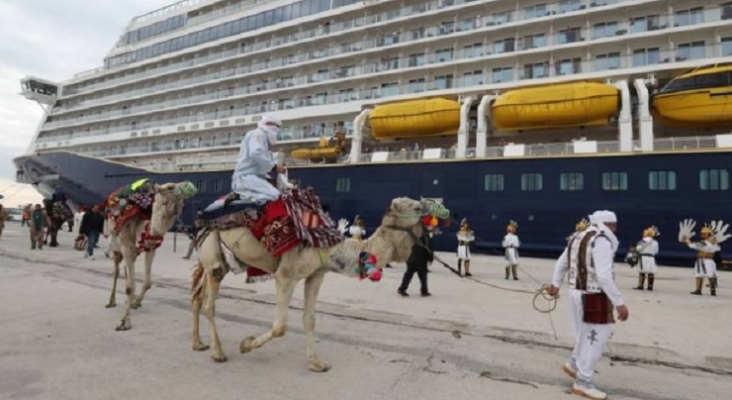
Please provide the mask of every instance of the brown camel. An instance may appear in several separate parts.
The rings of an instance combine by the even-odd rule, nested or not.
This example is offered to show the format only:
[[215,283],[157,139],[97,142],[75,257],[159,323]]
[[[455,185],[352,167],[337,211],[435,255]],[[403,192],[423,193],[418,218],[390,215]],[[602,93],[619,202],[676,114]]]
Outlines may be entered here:
[[[127,300],[120,324],[115,330],[122,331],[131,329],[130,310],[139,308],[147,291],[151,288],[151,270],[156,251],[165,234],[171,227],[183,211],[184,200],[196,194],[195,188],[189,181],[180,183],[167,183],[163,185],[155,185],[154,201],[152,205],[152,212],[150,220],[136,216],[125,222],[119,231],[115,230],[114,217],[109,217],[105,226],[105,236],[110,237],[111,247],[110,255],[114,262],[113,285],[109,301],[106,308],[116,307],[116,288],[121,260],[125,260],[125,271]],[[143,286],[140,294],[135,296],[135,263],[138,256],[141,252],[145,252],[145,272]],[[144,236],[142,243],[137,241]]]

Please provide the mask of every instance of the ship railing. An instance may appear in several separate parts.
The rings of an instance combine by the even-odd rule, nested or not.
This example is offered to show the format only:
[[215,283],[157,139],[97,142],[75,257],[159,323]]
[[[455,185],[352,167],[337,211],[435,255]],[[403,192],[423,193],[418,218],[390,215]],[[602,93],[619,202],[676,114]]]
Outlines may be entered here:
[[[720,7],[714,7],[669,15],[658,15],[631,22],[620,22],[616,24],[607,24],[600,28],[561,31],[539,42],[532,37],[519,37],[498,47],[492,46],[487,50],[493,53],[505,53],[582,41],[695,25],[729,19],[732,15],[732,6],[724,5]],[[524,10],[520,12],[512,11],[494,16],[479,16],[459,20],[455,19],[452,24],[426,28],[424,31],[395,34],[393,38],[370,39],[350,49],[335,46],[317,58],[337,55],[349,51],[361,51],[369,48],[384,47],[416,40],[503,25],[518,23],[530,19],[579,10],[584,6],[595,7],[625,1],[595,0],[586,0],[569,3],[565,1],[549,4],[543,9],[536,8],[531,12]],[[429,7],[402,8],[401,12],[388,11],[354,20],[331,24],[326,31],[321,27],[278,38],[264,38],[245,49],[240,48],[233,52],[228,49],[191,60],[184,61],[95,84],[68,88],[67,94],[76,94],[81,89],[88,91],[167,72],[173,70],[210,62],[248,52],[263,50],[289,43],[350,29],[354,27],[383,22],[399,17],[407,17],[440,8],[437,0],[425,4]],[[598,60],[597,64],[607,64],[609,69],[616,68],[614,58],[610,60]],[[450,6],[456,6],[470,2],[470,0],[454,1]],[[469,48],[462,51],[473,52],[477,50]],[[484,49],[480,49],[481,56]]]
[[[273,80],[243,87],[232,87],[205,94],[198,94],[132,107],[122,110],[117,109],[79,117],[58,119],[44,125],[44,130],[56,129],[145,113],[170,111],[185,106],[194,106],[226,100],[246,99],[252,102],[244,107],[245,113],[254,114],[282,109],[292,109],[320,105],[375,99],[449,89],[482,93],[492,90],[501,90],[515,86],[515,82],[541,78],[561,78],[564,82],[580,79],[577,74],[602,73],[604,77],[627,74],[629,69],[657,65],[661,68],[670,69],[686,68],[701,64],[706,59],[732,54],[732,45],[723,43],[704,47],[700,46],[686,47],[654,53],[645,53],[642,58],[636,55],[611,57],[594,60],[565,60],[552,65],[539,63],[529,70],[516,66],[510,70],[504,70],[476,76],[466,76],[455,79],[448,79],[443,76],[434,76],[431,81],[416,82],[400,85],[338,93],[331,93],[325,96],[316,96],[316,90],[296,96],[285,102],[272,101],[266,105],[262,103],[277,97],[276,91],[289,90],[308,85],[314,82],[324,82],[336,78],[337,74],[318,74],[297,77],[287,82]],[[394,69],[419,67],[425,63],[400,65],[398,61]],[[449,57],[439,62],[447,62],[461,59]],[[196,81],[204,82],[202,78],[192,78]],[[192,88],[190,92],[195,93],[200,91]],[[161,126],[160,122],[156,121],[154,126]],[[212,86],[216,81],[207,81]],[[392,69],[387,62],[386,69]],[[222,76],[218,73],[212,76]]]
[[188,18],[187,22],[187,26],[191,26],[203,23],[217,18],[221,16],[230,16],[239,11],[267,1],[269,0],[249,0],[243,1],[219,9],[215,9],[205,13]]
[[216,0],[183,0],[178,2],[153,11],[134,18],[132,22],[134,24],[140,23],[150,19],[159,17],[190,6],[211,2]]

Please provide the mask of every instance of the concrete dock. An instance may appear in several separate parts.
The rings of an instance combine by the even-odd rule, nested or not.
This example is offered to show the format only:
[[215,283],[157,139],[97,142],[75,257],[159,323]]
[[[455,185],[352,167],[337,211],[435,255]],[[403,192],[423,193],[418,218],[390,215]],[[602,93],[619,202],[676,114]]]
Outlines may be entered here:
[[[88,260],[72,248],[73,233],[60,233],[61,247],[31,252],[27,229],[9,221],[0,241],[0,336],[0,398],[5,399],[303,399],[535,399],[570,399],[569,380],[559,369],[573,343],[567,300],[560,298],[555,311],[549,314],[534,311],[532,292],[551,279],[554,261],[523,258],[518,281],[503,280],[503,259],[475,254],[472,266],[473,277],[486,284],[460,278],[436,263],[430,267],[429,284],[432,297],[420,298],[416,275],[405,299],[395,293],[405,268],[400,264],[386,270],[381,283],[371,283],[329,273],[319,296],[316,332],[321,357],[332,365],[332,370],[320,375],[307,370],[301,319],[302,283],[294,295],[287,335],[247,355],[238,353],[240,339],[266,332],[274,316],[274,282],[244,284],[244,276],[227,274],[217,305],[218,328],[229,361],[222,364],[213,363],[208,352],[192,352],[189,303],[190,271],[195,262],[182,259],[190,241],[179,233],[174,253],[174,234],[168,233],[153,266],[153,286],[141,308],[132,312],[132,331],[115,332],[124,300],[124,279],[118,282],[117,309],[104,309],[111,286],[111,260],[104,258],[105,239],[101,239],[96,260]],[[613,326],[614,334],[597,369],[595,383],[613,399],[694,399],[726,396],[732,374],[732,337],[729,333],[732,274],[720,271],[718,297],[691,295],[694,285],[692,268],[660,267],[653,292],[636,291],[637,271],[624,264],[616,265],[616,279],[630,311],[630,320]],[[209,343],[207,321],[201,318],[203,341]],[[438,256],[455,266],[455,254],[442,253]],[[137,280],[142,281],[142,258],[137,267]]]

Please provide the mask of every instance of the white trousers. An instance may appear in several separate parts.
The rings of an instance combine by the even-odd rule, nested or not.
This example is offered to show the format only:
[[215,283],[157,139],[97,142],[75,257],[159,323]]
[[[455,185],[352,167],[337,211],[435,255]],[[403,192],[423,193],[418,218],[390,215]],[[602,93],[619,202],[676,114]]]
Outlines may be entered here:
[[243,175],[232,180],[232,189],[235,193],[239,194],[242,199],[246,201],[259,204],[278,199],[280,195],[280,191],[269,182],[263,178],[255,175]]
[[574,289],[569,289],[569,297],[572,323],[575,334],[575,344],[570,361],[570,365],[578,372],[577,377],[578,381],[587,385],[592,385],[592,378],[594,374],[596,364],[604,352],[607,343],[612,333],[611,324],[589,324],[583,322],[583,318],[582,291]]

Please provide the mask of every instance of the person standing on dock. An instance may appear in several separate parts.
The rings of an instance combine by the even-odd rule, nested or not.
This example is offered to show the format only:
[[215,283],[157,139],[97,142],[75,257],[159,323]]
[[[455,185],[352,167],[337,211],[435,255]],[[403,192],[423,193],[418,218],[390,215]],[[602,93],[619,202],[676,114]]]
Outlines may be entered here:
[[34,210],[31,212],[29,229],[31,244],[31,250],[37,249],[42,250],[45,232],[50,225],[50,220],[43,209],[40,204],[36,204]]
[[366,235],[365,226],[365,222],[361,216],[357,215],[354,220],[353,224],[349,229],[349,233],[353,239],[361,241]]
[[646,275],[648,279],[647,290],[652,291],[654,286],[655,274],[657,271],[657,266],[655,258],[659,251],[659,243],[653,238],[660,234],[658,230],[654,225],[644,230],[642,240],[638,242],[635,248],[638,254],[639,266],[639,271],[638,286],[634,289],[643,291],[646,278]]
[[615,234],[617,227],[617,217],[612,211],[597,211],[590,218],[591,226],[586,230],[575,235],[556,262],[551,285],[545,289],[549,295],[556,296],[566,276],[569,271],[569,297],[573,327],[575,332],[576,340],[569,362],[562,365],[562,371],[575,380],[571,388],[571,393],[592,399],[607,399],[607,394],[594,387],[593,378],[597,362],[601,356],[612,333],[610,324],[614,323],[613,308],[617,311],[619,320],[626,321],[629,316],[629,311],[614,280],[613,262],[618,246],[618,240]]
[[683,240],[689,248],[697,251],[697,260],[694,267],[695,271],[696,289],[690,293],[696,295],[701,295],[704,278],[708,278],[709,282],[710,292],[712,296],[716,296],[717,279],[717,266],[714,257],[716,253],[722,251],[716,239],[715,233],[709,225],[705,225],[701,230],[701,235],[702,241],[698,242],[691,242],[689,237],[684,237]]
[[518,249],[520,246],[520,242],[518,236],[516,235],[518,224],[514,221],[510,221],[507,227],[507,233],[504,238],[502,243],[505,253],[505,257],[507,264],[505,268],[505,279],[509,280],[509,274],[513,274],[513,280],[519,280],[517,276],[517,270],[519,263],[519,256]]
[[462,265],[465,264],[465,276],[469,277],[473,275],[470,272],[470,264],[471,258],[470,249],[470,245],[475,239],[473,231],[469,229],[469,226],[467,218],[463,218],[461,222],[460,228],[456,235],[458,242],[457,252],[458,264],[458,274],[462,276]]

